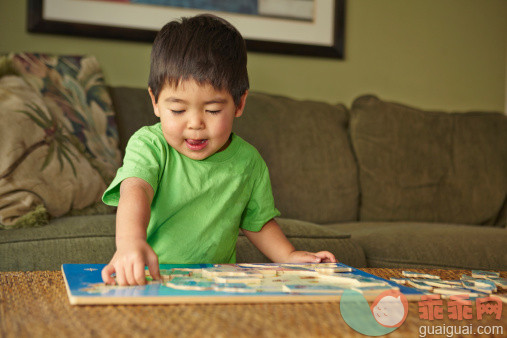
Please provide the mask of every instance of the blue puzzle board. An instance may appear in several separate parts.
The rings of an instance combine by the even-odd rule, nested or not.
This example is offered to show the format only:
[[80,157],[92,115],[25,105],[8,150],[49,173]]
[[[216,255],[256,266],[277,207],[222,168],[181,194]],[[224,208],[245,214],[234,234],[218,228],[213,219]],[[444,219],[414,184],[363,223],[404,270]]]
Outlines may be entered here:
[[[239,292],[232,291],[202,290],[192,290],[174,289],[169,282],[153,282],[140,286],[117,286],[105,285],[102,280],[101,271],[106,264],[63,264],[62,269],[70,304],[146,304],[197,303],[248,303],[271,302],[309,302],[318,301],[327,302],[340,300],[340,294],[335,292],[326,292],[325,288],[318,292],[307,290],[302,290],[295,293],[284,291],[261,291],[250,292],[243,290]],[[420,296],[427,293],[416,289],[399,285],[395,283],[337,262],[336,267],[349,268],[350,272],[344,273],[349,276],[352,274],[358,278],[366,278],[371,281],[375,280],[384,282],[386,286],[378,290],[370,288],[363,296],[368,300],[372,300],[389,286],[398,290],[406,296],[408,300],[420,300]],[[225,264],[221,265],[205,264],[180,264],[160,265],[160,271],[178,271],[182,269],[194,271],[197,276],[203,270],[224,268],[229,269],[239,268],[249,269],[254,273],[260,269],[301,269],[300,264],[293,268],[288,264],[272,264],[257,264],[253,267],[246,267],[242,264]],[[313,268],[319,264],[308,264]]]

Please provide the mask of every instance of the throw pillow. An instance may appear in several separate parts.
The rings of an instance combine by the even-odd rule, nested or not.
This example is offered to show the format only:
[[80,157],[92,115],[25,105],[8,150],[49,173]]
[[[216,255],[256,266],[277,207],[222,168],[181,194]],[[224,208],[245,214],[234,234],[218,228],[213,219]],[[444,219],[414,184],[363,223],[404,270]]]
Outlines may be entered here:
[[[0,222],[0,228],[11,228],[25,226],[40,225],[41,220],[64,215],[73,210],[80,210],[98,203],[105,188],[113,178],[121,160],[113,110],[98,62],[94,57],[72,57],[25,53],[8,55],[0,58],[0,114],[2,121],[0,128]],[[40,217],[45,209],[48,217]]]

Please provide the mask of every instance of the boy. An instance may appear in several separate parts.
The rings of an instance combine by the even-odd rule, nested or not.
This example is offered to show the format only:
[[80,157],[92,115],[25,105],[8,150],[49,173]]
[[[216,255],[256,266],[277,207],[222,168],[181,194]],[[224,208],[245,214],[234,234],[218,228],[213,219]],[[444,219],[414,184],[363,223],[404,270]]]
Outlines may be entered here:
[[123,165],[102,198],[105,203],[118,206],[116,222],[116,253],[102,272],[104,282],[111,284],[115,282],[111,275],[116,272],[116,282],[120,285],[145,284],[145,265],[154,279],[160,279],[158,263],[234,263],[236,239],[240,228],[254,245],[274,262],[336,262],[335,257],[327,251],[315,253],[296,251],[286,238],[273,218],[280,215],[274,204],[267,167],[257,151],[250,145],[232,132],[233,119],[242,115],[249,87],[245,43],[239,32],[225,20],[211,15],[202,15],[168,23],[159,32],[152,47],[149,91],[155,114],[161,121],[156,125],[142,128],[132,136],[127,146]]

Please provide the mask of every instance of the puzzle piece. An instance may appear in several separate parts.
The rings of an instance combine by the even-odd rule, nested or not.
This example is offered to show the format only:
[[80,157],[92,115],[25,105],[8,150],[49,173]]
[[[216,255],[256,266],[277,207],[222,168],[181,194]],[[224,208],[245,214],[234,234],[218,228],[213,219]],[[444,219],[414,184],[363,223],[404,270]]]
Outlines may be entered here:
[[259,273],[266,276],[268,275],[272,276],[276,276],[277,274],[277,269],[279,269],[279,266],[274,266],[270,264],[266,264],[258,263],[259,264],[253,263],[241,263],[243,264],[238,264],[239,267],[249,269],[255,269],[257,273]]
[[342,286],[332,285],[325,285],[295,284],[283,285],[282,291],[292,293],[332,293],[341,294],[346,289]]
[[433,286],[430,285],[421,280],[413,279],[409,279],[407,282],[407,284],[421,290],[430,291],[434,290],[433,289]]
[[507,294],[497,294],[493,296],[497,297],[501,299],[500,300],[504,303],[507,303]]
[[258,291],[255,287],[251,287],[243,283],[218,283],[213,285],[213,290],[218,291],[224,292],[241,293],[254,293]]
[[352,269],[347,267],[329,266],[317,266],[315,269],[315,271],[321,274],[331,274],[345,272],[350,272],[353,270]]
[[238,283],[257,284],[261,284],[261,283],[263,279],[263,275],[261,275],[260,279],[258,276],[254,276],[249,275],[245,276],[218,276],[214,277],[214,281],[217,283]]
[[485,297],[487,294],[482,293],[469,290],[470,289],[460,288],[434,288],[432,293],[435,293],[448,296],[459,295],[467,295],[471,298]]
[[215,277],[230,276],[244,276],[262,278],[263,274],[259,273],[252,269],[237,267],[238,266],[223,265],[221,266],[216,266],[212,268],[203,268],[201,271],[202,276],[206,278],[210,278],[211,279]]
[[463,280],[462,283],[463,287],[476,291],[490,294],[497,291],[497,289],[495,283],[491,281],[487,280],[477,280],[473,281],[469,280]]
[[393,287],[389,285],[385,284],[387,285],[379,286],[363,286],[353,287],[352,290],[355,290],[362,293],[365,297],[366,296],[374,294],[378,294],[384,291],[389,290],[394,290],[399,291],[399,287]]
[[397,278],[391,277],[390,280],[396,283],[401,285],[405,285],[408,284],[408,280],[410,280],[410,278]]
[[319,275],[319,279],[323,281],[330,282],[338,284],[356,286],[384,286],[388,284],[383,281],[372,278],[358,276],[352,273],[336,273],[328,275],[327,274]]
[[309,269],[304,267],[296,266],[287,266],[287,264],[282,264],[281,269],[277,270],[278,274],[281,275],[289,275],[310,276],[318,276],[319,274],[317,271]]
[[421,281],[429,285],[434,287],[451,288],[461,288],[462,286],[462,282],[460,281],[452,280],[448,280],[422,279],[419,281]]
[[402,275],[405,277],[414,278],[420,278],[437,279],[442,279],[438,276],[424,273],[412,272],[414,271],[402,271]]
[[488,271],[478,270],[472,270],[472,274],[471,272],[472,277],[477,278],[488,278],[490,277],[499,278],[500,276],[499,272]]
[[495,283],[495,285],[504,289],[506,289],[507,287],[507,279],[499,277],[488,277],[488,281],[489,280]]
[[198,279],[193,279],[181,277],[174,277],[171,281],[165,284],[166,286],[174,289],[185,290],[197,290],[201,291],[206,290],[212,290],[215,283],[209,281]]

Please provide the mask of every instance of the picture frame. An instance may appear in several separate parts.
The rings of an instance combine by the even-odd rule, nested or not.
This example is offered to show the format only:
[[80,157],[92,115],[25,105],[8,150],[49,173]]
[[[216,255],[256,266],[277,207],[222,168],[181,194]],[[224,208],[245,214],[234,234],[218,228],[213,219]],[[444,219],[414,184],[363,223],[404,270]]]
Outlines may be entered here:
[[[27,31],[33,33],[60,34],[86,37],[148,42],[152,43],[159,29],[167,22],[185,16],[191,16],[210,11],[186,8],[180,8],[156,5],[145,5],[106,1],[78,0],[28,0],[27,13]],[[248,51],[321,57],[340,59],[344,59],[344,36],[345,0],[314,0],[313,20],[292,20],[285,18],[249,15],[227,12],[211,12],[231,22],[241,33],[245,39]]]

